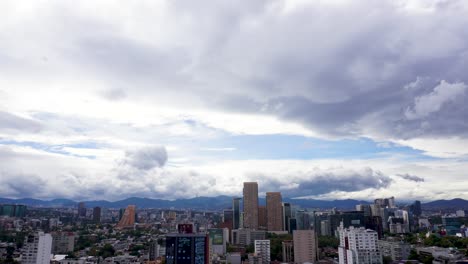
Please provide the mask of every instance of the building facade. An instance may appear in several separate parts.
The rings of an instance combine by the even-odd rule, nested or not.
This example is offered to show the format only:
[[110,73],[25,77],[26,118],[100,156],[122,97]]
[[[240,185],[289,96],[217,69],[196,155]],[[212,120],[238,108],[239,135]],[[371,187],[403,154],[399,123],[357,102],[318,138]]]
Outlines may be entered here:
[[268,231],[282,231],[283,229],[283,222],[282,201],[282,197],[280,192],[267,192],[266,195],[267,218],[267,227]]
[[244,223],[243,227],[245,228],[258,229],[258,186],[257,182],[244,182],[243,195],[243,219]]
[[355,228],[351,226],[349,229],[345,229],[342,224],[339,229],[340,245],[338,249],[339,257],[339,264],[382,264],[382,258],[378,244],[378,235],[376,231],[368,229],[362,228]]
[[52,235],[41,232],[37,233],[32,235],[27,236],[25,240],[21,257],[21,263],[26,264],[49,264],[51,259],[52,245]]
[[314,263],[317,261],[318,244],[316,240],[316,236],[314,230],[294,230],[293,233],[294,258],[294,263],[303,263],[307,262]]
[[270,262],[270,240],[255,240],[254,242],[255,256],[257,257],[258,261],[258,263],[265,264],[269,264]]

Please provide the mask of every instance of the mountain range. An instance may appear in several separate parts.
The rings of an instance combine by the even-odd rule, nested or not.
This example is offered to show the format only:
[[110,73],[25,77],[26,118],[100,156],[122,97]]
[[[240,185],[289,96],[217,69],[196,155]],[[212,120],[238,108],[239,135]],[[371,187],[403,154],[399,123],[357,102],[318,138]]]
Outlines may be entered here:
[[[228,196],[217,196],[215,197],[199,197],[187,199],[168,200],[136,197],[132,197],[116,201],[97,200],[83,201],[88,208],[94,207],[113,208],[124,208],[128,205],[132,204],[140,208],[164,208],[185,209],[189,208],[201,210],[218,210],[231,208],[232,202],[232,197]],[[325,208],[354,209],[357,204],[371,204],[367,201],[349,199],[328,201],[324,200],[306,199],[296,199],[284,198],[282,202],[289,202],[294,205],[297,205],[303,208]],[[76,207],[79,202],[68,199],[62,199],[44,200],[29,198],[16,199],[4,198],[0,198],[0,204],[22,204],[34,207]],[[423,209],[468,209],[468,201],[460,198],[449,200],[437,200],[422,204]],[[259,205],[265,205],[265,199],[259,197]]]

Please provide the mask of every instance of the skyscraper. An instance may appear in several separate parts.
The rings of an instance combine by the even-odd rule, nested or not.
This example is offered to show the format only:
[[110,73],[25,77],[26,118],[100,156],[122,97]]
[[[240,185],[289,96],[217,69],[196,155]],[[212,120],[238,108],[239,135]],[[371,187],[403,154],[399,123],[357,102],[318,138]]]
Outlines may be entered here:
[[93,221],[96,223],[100,223],[101,219],[101,207],[94,207],[93,210]]
[[265,230],[267,230],[267,224],[268,220],[267,211],[267,207],[265,206],[260,206],[259,204],[258,209],[258,229]]
[[315,231],[311,230],[293,230],[294,256],[294,263],[304,263],[308,262],[311,263],[315,263],[317,259],[317,249],[318,245],[316,240]]
[[282,218],[283,220],[282,205],[282,197],[280,192],[267,192],[266,195],[267,217],[267,227],[268,231],[282,231],[283,229],[283,223]]
[[133,226],[135,222],[135,205],[128,205],[128,206],[125,210],[121,219],[117,225],[117,228],[124,228],[133,227]]
[[244,224],[244,228],[258,229],[258,186],[257,182],[244,182],[243,194]]
[[290,233],[292,233],[290,229],[289,223],[289,219],[291,219],[292,215],[291,204],[286,202],[282,204],[283,224],[283,230],[287,231]]
[[86,207],[84,202],[80,202],[79,204],[78,202],[78,216],[81,217],[86,217]]
[[233,229],[239,229],[240,225],[240,220],[241,218],[240,213],[241,215],[240,208],[240,202],[241,198],[233,198],[233,204],[232,208],[233,212]]

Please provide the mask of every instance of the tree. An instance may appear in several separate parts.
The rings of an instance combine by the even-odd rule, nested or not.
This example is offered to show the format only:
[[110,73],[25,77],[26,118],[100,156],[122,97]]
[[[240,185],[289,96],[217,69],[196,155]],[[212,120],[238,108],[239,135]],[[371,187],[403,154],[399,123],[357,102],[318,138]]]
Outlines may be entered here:
[[383,256],[383,264],[389,264],[393,263],[393,261],[391,257],[389,256]]

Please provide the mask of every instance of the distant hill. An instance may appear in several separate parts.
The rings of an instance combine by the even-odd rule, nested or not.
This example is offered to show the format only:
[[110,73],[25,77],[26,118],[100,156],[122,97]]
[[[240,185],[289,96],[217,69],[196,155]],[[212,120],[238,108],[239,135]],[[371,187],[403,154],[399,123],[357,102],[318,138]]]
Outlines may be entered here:
[[[187,199],[182,199],[170,200],[146,198],[132,197],[117,201],[96,200],[84,201],[85,205],[89,208],[98,206],[105,208],[123,208],[131,204],[135,205],[139,208],[164,208],[185,209],[189,208],[201,210],[218,210],[231,208],[232,204],[232,197],[228,196],[217,196],[215,197],[198,197]],[[319,208],[323,209],[332,208],[353,210],[357,204],[371,204],[367,201],[349,199],[328,201],[326,200],[304,199],[298,199],[284,198],[283,201],[305,208]],[[23,204],[35,207],[75,207],[79,201],[64,199],[44,200],[28,198],[18,199],[0,198],[0,203],[7,204]],[[422,204],[423,209],[468,209],[468,201],[458,198],[450,200],[438,200]],[[265,199],[260,197],[259,204],[265,205]]]
[[422,208],[427,210],[428,209],[463,209],[468,210],[468,201],[463,199],[457,198],[450,200],[438,200],[422,204]]
[[[218,210],[230,208],[232,207],[232,197],[228,196],[218,196],[214,197],[198,197],[187,199],[182,199],[170,200],[132,197],[117,201],[112,202],[104,200],[98,200],[84,201],[85,205],[89,208],[97,206],[107,208],[123,208],[131,204],[135,205],[139,208],[169,208],[182,209],[189,208],[203,210]],[[307,199],[295,199],[285,198],[283,202],[289,202],[294,205],[297,205],[304,208],[331,208],[335,207],[341,209],[354,209],[356,204],[367,204],[370,202],[354,200],[338,200],[330,201]],[[75,207],[79,202],[67,199],[42,200],[28,198],[20,199],[0,198],[0,203],[15,204],[23,204],[35,207]],[[260,206],[265,204],[265,199],[260,197],[259,202]]]

